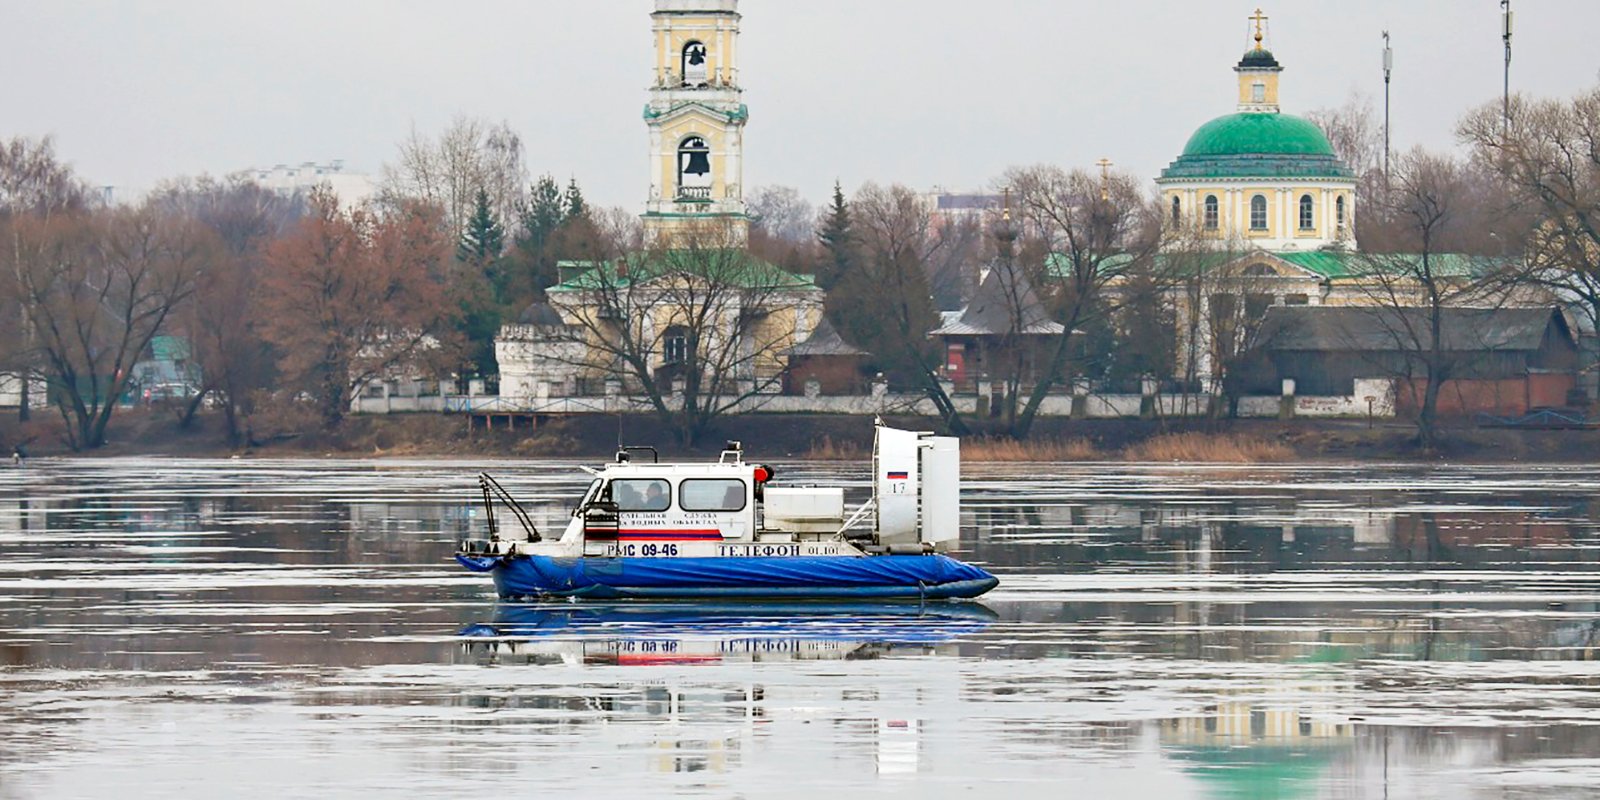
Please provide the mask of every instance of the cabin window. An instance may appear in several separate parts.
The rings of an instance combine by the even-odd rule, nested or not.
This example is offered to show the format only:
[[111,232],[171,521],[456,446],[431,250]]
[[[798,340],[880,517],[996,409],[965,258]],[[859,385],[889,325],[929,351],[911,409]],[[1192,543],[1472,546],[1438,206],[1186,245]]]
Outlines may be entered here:
[[1304,194],[1299,201],[1299,227],[1301,231],[1311,230],[1314,226],[1314,202],[1312,198],[1309,194]]
[[655,512],[666,511],[670,506],[670,484],[665,479],[617,479],[610,484],[613,501],[620,512]]
[[1267,227],[1267,201],[1264,195],[1257,194],[1252,197],[1250,203],[1250,230],[1255,231],[1265,231]]
[[686,43],[682,51],[681,68],[683,79],[683,85],[687,87],[696,87],[706,85],[708,77],[707,47],[700,41],[691,41]]
[[1208,230],[1216,230],[1219,225],[1219,203],[1218,198],[1214,195],[1207,195],[1204,201],[1204,227]]
[[679,508],[686,511],[729,512],[741,511],[746,507],[746,483],[739,479],[685,479],[679,485]]

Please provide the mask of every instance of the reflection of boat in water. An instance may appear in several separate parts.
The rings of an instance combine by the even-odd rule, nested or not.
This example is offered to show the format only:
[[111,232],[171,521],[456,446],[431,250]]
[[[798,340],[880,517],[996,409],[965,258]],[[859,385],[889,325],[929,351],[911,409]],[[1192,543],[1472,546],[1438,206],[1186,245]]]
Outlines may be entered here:
[[[515,500],[489,476],[480,476],[490,539],[463,542],[455,558],[467,569],[491,574],[500,597],[511,599],[558,596],[594,599],[736,598],[872,600],[891,599],[929,600],[977,597],[999,583],[990,573],[941,553],[959,538],[959,445],[956,439],[877,425],[874,450],[873,499],[847,518],[841,487],[775,487],[770,467],[745,463],[739,443],[730,443],[716,463],[660,463],[650,447],[651,462],[634,462],[627,447],[599,471],[559,539],[544,539]],[[526,539],[501,538],[495,524],[495,499],[506,505],[527,533]]]
[[923,606],[891,603],[857,604],[727,604],[671,603],[642,605],[502,605],[491,622],[470,625],[459,632],[467,653],[503,660],[508,657],[529,662],[642,665],[661,664],[709,664],[746,661],[813,660],[877,657],[896,651],[921,653],[984,630],[997,616],[979,603]]

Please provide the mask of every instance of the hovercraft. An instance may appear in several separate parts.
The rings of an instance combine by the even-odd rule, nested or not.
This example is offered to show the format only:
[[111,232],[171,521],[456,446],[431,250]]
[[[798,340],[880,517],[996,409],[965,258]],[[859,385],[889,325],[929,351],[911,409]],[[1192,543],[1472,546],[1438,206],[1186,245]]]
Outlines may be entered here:
[[[490,573],[501,599],[560,597],[600,599],[941,600],[978,597],[999,582],[982,568],[949,557],[944,551],[959,540],[960,440],[888,427],[879,422],[875,430],[872,497],[847,517],[843,487],[780,486],[769,466],[745,463],[741,443],[730,441],[715,463],[664,463],[650,447],[621,448],[613,462],[597,469],[584,467],[594,477],[559,539],[544,538],[519,504],[491,475],[479,475],[490,538],[462,541],[455,559],[468,570]],[[495,507],[507,508],[525,535],[515,538],[501,536]]]

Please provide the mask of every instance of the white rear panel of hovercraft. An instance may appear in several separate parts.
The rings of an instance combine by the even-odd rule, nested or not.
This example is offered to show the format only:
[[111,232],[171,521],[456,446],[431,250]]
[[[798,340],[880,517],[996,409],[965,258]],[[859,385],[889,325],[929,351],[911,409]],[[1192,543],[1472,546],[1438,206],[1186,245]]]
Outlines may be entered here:
[[959,539],[960,456],[958,439],[879,426],[877,430],[873,462],[879,544],[911,544],[929,542],[938,546],[951,544]]

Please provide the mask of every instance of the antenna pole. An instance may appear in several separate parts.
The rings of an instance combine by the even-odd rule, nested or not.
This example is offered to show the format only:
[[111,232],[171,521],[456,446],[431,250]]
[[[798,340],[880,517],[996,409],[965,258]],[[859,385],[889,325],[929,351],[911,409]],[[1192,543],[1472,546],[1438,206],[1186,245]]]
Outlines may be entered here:
[[1509,136],[1510,113],[1509,108],[1509,71],[1512,55],[1512,40],[1513,14],[1510,8],[1510,0],[1499,0],[1502,8],[1502,36],[1504,44],[1504,73],[1503,96],[1503,139]]
[[1392,50],[1390,46],[1390,33],[1386,30],[1381,33],[1384,42],[1383,59],[1384,91],[1384,135],[1383,172],[1386,183],[1389,177],[1390,139],[1390,89],[1392,66]]

